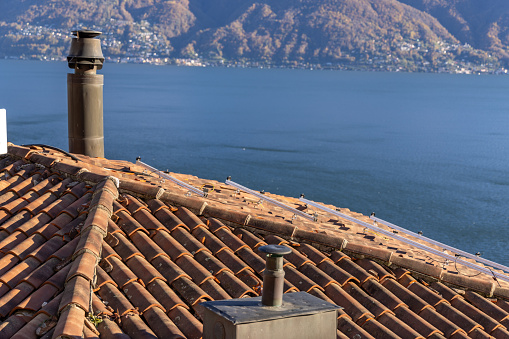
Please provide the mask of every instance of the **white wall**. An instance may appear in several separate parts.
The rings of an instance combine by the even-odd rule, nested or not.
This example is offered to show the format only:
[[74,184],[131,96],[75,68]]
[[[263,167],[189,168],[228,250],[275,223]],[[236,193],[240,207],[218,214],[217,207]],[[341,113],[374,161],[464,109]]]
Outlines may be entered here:
[[0,154],[4,154],[7,153],[7,127],[6,114],[6,110],[4,109],[0,109]]

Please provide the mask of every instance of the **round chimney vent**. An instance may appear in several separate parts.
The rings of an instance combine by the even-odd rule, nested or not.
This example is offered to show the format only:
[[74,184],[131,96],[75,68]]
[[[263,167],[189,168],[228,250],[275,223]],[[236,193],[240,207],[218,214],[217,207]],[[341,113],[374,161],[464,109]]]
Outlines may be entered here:
[[90,30],[72,31],[73,36],[69,53],[67,57],[69,68],[74,69],[101,69],[105,59],[101,49],[101,43],[99,39],[94,39],[102,33],[102,32]]

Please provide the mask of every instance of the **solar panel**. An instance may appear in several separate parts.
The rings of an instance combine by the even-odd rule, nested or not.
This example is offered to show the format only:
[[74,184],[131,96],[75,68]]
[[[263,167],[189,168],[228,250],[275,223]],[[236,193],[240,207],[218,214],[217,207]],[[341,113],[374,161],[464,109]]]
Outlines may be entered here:
[[[309,205],[355,223],[379,233],[420,249],[436,255],[445,259],[465,266],[475,270],[492,276],[498,279],[509,282],[509,276],[495,272],[490,269],[462,260],[458,257],[445,253],[441,251],[400,236],[390,231],[385,230],[379,227],[365,222],[337,211],[331,209],[309,200],[302,197],[299,200]],[[497,266],[502,267],[507,271],[507,267],[497,264]],[[479,258],[475,258],[477,261]]]
[[401,232],[415,237],[426,241],[444,249],[452,252],[467,258],[469,258],[493,267],[509,272],[509,267],[502,265],[492,261],[488,260],[458,249],[428,238],[421,235],[405,229],[401,227],[376,217],[373,214],[370,219],[383,224],[389,227],[397,230]]
[[278,201],[246,187],[232,181],[229,176],[225,182],[228,185],[235,187],[239,190],[243,191],[257,197],[262,201],[266,201],[272,204],[282,208],[292,213],[293,213],[294,217],[298,216],[302,217],[311,221],[316,221],[315,217],[294,208],[288,206]]

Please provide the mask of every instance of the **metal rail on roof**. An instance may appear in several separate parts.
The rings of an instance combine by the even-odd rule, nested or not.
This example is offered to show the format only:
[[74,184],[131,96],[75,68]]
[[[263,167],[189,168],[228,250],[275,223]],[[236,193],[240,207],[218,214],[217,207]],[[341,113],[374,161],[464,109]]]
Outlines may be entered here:
[[188,189],[188,191],[203,197],[207,195],[202,191],[193,186],[192,186],[161,171],[160,171],[153,167],[149,165],[144,163],[138,158],[136,162],[136,164],[145,168],[156,174],[161,178],[167,179],[168,180],[184,188]]
[[294,208],[288,206],[278,201],[268,197],[258,192],[252,190],[246,187],[232,181],[229,176],[225,182],[225,183],[238,189],[257,197],[262,201],[266,201],[277,206],[282,208],[292,213],[293,213],[294,217],[299,216],[307,219],[311,221],[316,221],[315,217]]
[[404,233],[426,241],[442,248],[467,258],[473,259],[477,261],[496,268],[509,272],[509,267],[494,262],[477,256],[461,250],[428,238],[419,234],[413,232],[376,217],[373,214],[370,219],[383,224],[389,227]]
[[370,224],[326,207],[314,202],[301,197],[300,200],[308,205],[312,206],[344,219],[345,219],[387,236],[398,240],[402,242],[428,252],[432,253],[449,261],[452,263],[454,262],[465,266],[488,275],[491,275],[497,279],[509,282],[509,276],[495,272],[490,269],[462,260],[458,257],[445,253],[441,251],[408,239],[376,226]]

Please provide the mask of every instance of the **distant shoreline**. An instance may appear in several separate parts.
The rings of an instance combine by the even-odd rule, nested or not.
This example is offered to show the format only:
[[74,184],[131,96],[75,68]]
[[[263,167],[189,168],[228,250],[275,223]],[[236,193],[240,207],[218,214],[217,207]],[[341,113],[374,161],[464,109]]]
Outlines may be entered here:
[[[424,68],[412,69],[407,69],[397,65],[391,64],[387,64],[383,66],[373,67],[373,65],[359,64],[335,64],[329,63],[325,65],[319,64],[302,63],[292,64],[281,64],[269,63],[261,61],[247,61],[241,62],[237,61],[193,59],[173,58],[155,58],[133,57],[106,57],[105,62],[110,63],[137,64],[146,64],[160,66],[172,65],[190,67],[212,67],[241,68],[280,69],[324,70],[345,71],[389,72],[424,73],[436,73],[478,75],[484,74],[495,75],[507,75],[509,71],[505,68],[491,68],[487,66],[470,65],[470,67],[452,68],[441,67],[437,69]],[[19,60],[50,61],[67,62],[66,57],[56,56],[33,56],[29,57],[19,56],[4,56],[1,60]]]

